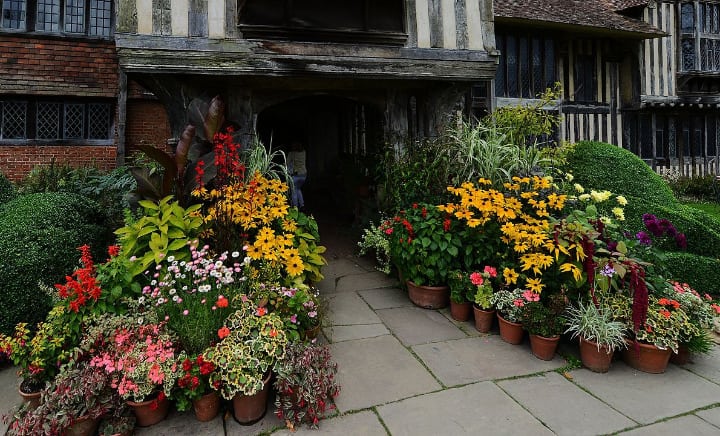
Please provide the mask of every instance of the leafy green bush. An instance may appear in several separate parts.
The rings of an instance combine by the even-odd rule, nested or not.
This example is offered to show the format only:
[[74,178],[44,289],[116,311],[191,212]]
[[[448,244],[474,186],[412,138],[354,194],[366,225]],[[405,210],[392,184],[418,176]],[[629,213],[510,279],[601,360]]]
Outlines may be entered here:
[[98,204],[75,194],[63,193],[40,193],[20,196],[6,204],[0,212],[0,299],[0,332],[8,334],[12,332],[16,323],[23,321],[34,323],[44,318],[49,308],[49,298],[39,290],[38,282],[49,285],[59,282],[73,271],[80,254],[76,248],[84,244],[89,244],[96,250],[96,259],[104,259],[103,253],[110,235],[106,227],[106,215]]
[[688,253],[667,253],[667,261],[666,268],[672,278],[689,284],[702,295],[706,293],[713,295],[717,295],[720,290],[720,260],[714,258]]
[[598,142],[583,141],[576,144],[572,151],[568,153],[566,171],[572,173],[576,181],[587,188],[598,190],[608,190],[619,195],[630,197],[640,198],[652,203],[671,207],[677,203],[670,188],[651,168],[632,152],[610,144]]
[[14,186],[4,175],[5,174],[0,173],[0,205],[4,204],[13,199],[16,194]]
[[685,197],[691,197],[699,200],[712,201],[716,200],[714,188],[714,175],[706,175],[704,176],[690,177],[682,176],[675,179],[668,180],[667,176],[665,179],[668,184],[674,193],[678,198]]

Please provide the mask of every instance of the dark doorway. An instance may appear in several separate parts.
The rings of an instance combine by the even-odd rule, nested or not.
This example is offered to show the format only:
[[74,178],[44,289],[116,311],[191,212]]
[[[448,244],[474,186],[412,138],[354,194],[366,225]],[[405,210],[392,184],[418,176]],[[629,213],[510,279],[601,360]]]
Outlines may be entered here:
[[382,116],[375,107],[345,98],[324,95],[293,99],[265,109],[258,115],[257,130],[260,139],[266,146],[287,151],[292,141],[300,141],[306,150],[308,175],[303,191],[306,207],[320,222],[326,218],[358,223],[364,214],[370,214],[374,205],[371,186],[374,167],[373,157],[382,144]]

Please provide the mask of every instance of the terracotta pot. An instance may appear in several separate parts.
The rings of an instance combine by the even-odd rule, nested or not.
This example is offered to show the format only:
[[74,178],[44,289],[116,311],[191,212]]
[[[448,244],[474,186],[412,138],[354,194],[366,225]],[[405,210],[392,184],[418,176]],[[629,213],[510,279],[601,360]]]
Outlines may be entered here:
[[[622,352],[624,362],[632,367],[643,372],[655,374],[665,373],[671,354],[671,349],[662,350],[653,345],[626,340],[628,344],[628,348]],[[635,348],[637,344],[638,349]]]
[[252,425],[264,417],[267,409],[267,401],[270,389],[270,383],[271,373],[269,372],[263,382],[264,386],[262,390],[253,395],[244,395],[238,394],[233,399],[233,412],[234,418],[240,425]]
[[495,318],[495,310],[486,310],[480,309],[477,305],[473,305],[473,309],[475,322],[475,329],[482,333],[487,333],[491,330],[494,318]]
[[601,373],[605,373],[609,370],[614,352],[605,346],[601,346],[599,350],[598,349],[597,343],[586,340],[581,337],[580,340],[580,355],[582,363],[584,366],[594,372]]
[[304,331],[304,335],[305,339],[310,340],[317,338],[320,332],[320,326],[319,324],[317,325]]
[[72,425],[66,429],[65,436],[89,436],[94,435],[96,431],[99,424],[99,418],[92,419],[88,417],[81,417]]
[[456,320],[461,322],[468,321],[471,313],[472,303],[469,302],[457,303],[451,300],[450,301],[450,311],[452,318]]
[[19,390],[18,391],[22,398],[24,402],[28,403],[28,409],[32,410],[36,409],[40,404],[40,399],[41,393],[40,391],[27,394]]
[[553,359],[559,342],[560,336],[546,337],[534,334],[529,334],[532,354],[539,359],[549,361]]
[[162,400],[156,399],[140,402],[127,401],[127,404],[131,407],[135,414],[136,418],[136,425],[140,427],[146,427],[156,424],[165,419],[169,411],[170,401],[164,396]]
[[409,298],[417,306],[428,309],[438,309],[446,307],[449,303],[449,286],[425,286],[417,285],[408,279],[407,283]]
[[678,353],[673,352],[670,357],[670,362],[676,365],[685,365],[690,362],[691,354],[686,345],[680,344],[678,349]]
[[220,398],[216,392],[211,392],[199,398],[192,400],[193,408],[197,420],[203,422],[211,421],[217,416],[220,406]]
[[501,338],[506,342],[511,344],[516,345],[521,343],[523,339],[524,331],[521,324],[512,322],[505,320],[497,311],[497,317],[499,325],[499,329]]

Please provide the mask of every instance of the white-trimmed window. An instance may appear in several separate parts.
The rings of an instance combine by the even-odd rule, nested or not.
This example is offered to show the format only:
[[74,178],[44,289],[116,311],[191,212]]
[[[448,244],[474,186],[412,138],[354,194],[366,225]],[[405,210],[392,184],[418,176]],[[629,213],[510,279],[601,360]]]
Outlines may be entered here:
[[87,36],[108,38],[112,36],[113,16],[113,9],[112,0],[0,0],[2,14],[0,16],[0,30],[31,31],[67,34],[75,36]]
[[680,25],[681,69],[686,72],[698,71],[703,72],[720,72],[720,2],[698,1],[682,3],[680,7]]

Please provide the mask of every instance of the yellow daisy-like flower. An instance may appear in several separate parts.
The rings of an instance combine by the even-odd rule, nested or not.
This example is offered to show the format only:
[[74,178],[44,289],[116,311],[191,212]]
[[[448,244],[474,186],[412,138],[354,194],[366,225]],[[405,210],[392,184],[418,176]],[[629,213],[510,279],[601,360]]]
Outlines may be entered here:
[[621,207],[616,207],[612,209],[612,213],[615,215],[616,219],[620,221],[624,221],[625,220],[624,211]]
[[507,285],[513,284],[517,284],[517,281],[519,277],[519,274],[513,269],[508,268],[504,268],[503,273],[503,277]]
[[246,252],[247,256],[255,260],[260,259],[262,256],[262,251],[257,247],[253,245],[249,245]]
[[560,270],[563,272],[571,272],[575,281],[579,283],[582,279],[582,270],[575,265],[576,264],[569,263],[565,263],[560,266]]
[[529,278],[531,279],[527,279],[526,284],[527,289],[528,289],[539,294],[541,293],[543,288],[546,286],[542,283],[540,278]]
[[275,231],[267,227],[262,227],[258,233],[256,238],[255,245],[263,251],[267,251],[271,250],[275,243]]
[[584,187],[581,185],[577,183],[574,184],[575,191],[581,194],[584,193]]
[[627,199],[625,197],[620,195],[616,197],[616,200],[620,206],[626,206],[628,203]]
[[297,229],[297,224],[294,220],[290,219],[284,219],[282,222],[282,227],[283,231],[290,233],[294,233]]

